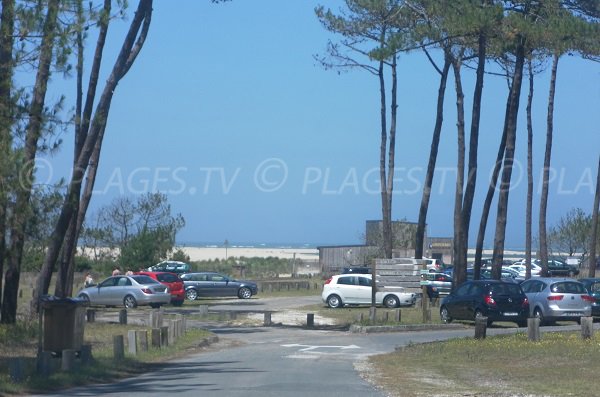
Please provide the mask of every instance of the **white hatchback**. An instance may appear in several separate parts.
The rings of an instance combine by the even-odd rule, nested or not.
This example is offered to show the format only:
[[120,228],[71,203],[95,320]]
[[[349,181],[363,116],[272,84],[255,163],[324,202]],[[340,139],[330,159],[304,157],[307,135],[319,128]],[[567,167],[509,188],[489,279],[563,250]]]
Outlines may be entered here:
[[[330,308],[340,308],[347,304],[356,305],[362,304],[367,305],[371,304],[371,299],[372,289],[371,284],[372,279],[370,274],[345,274],[341,275],[335,275],[328,279],[325,283],[322,294],[322,299]],[[416,301],[416,294],[407,292],[401,287],[384,287],[378,285],[376,293],[376,304],[391,308],[414,305]]]

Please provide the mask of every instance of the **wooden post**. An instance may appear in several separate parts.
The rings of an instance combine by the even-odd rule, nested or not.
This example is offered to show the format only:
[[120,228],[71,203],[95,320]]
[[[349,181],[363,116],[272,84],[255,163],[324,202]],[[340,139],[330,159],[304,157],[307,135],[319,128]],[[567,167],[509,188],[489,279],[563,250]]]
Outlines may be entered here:
[[230,320],[234,320],[237,319],[237,312],[234,311],[230,311],[229,314],[229,318]]
[[540,340],[540,319],[538,318],[528,318],[527,321],[527,330],[528,340],[534,342],[536,342]]
[[75,350],[73,349],[66,349],[62,351],[61,366],[61,370],[65,372],[69,372],[73,370],[74,366],[75,358]]
[[152,346],[158,348],[162,347],[161,346],[161,329],[159,328],[152,328],[151,334],[152,342]]
[[92,323],[96,322],[95,321],[95,317],[96,311],[93,309],[87,309],[86,312],[86,316],[87,322]]
[[175,343],[176,337],[176,324],[175,320],[171,319],[167,322],[168,333],[167,337],[168,341],[168,345],[172,345]]
[[264,323],[263,321],[264,326],[270,326],[272,325],[271,316],[271,312],[265,312],[264,315]]
[[24,378],[24,359],[21,357],[13,357],[9,359],[9,376],[11,381],[15,383],[20,383]]
[[90,344],[85,344],[81,346],[80,357],[81,363],[84,365],[91,363],[93,357],[92,356],[92,345]]
[[357,320],[360,324],[361,323],[364,321],[364,312],[363,314],[362,312],[357,315]]
[[311,328],[314,327],[314,314],[312,313],[308,313],[307,316],[307,327]]
[[395,312],[395,322],[396,322],[400,323],[401,321],[401,309],[396,309]]
[[124,339],[123,335],[113,335],[113,351],[114,359],[116,360],[120,360],[124,359]]
[[486,337],[487,323],[487,317],[476,317],[475,320],[475,339],[485,339]]
[[128,324],[127,323],[127,310],[125,309],[121,309],[119,312],[119,324],[124,325]]
[[582,339],[586,340],[587,339],[591,339],[593,336],[594,331],[593,330],[593,317],[582,317],[580,318],[581,330],[581,335]]
[[386,324],[389,320],[389,312],[386,311],[384,314],[384,321]]
[[148,349],[148,332],[145,330],[138,330],[136,331],[137,335],[137,339],[139,343],[140,351],[144,352],[149,350]]
[[137,355],[137,332],[134,330],[129,330],[128,333],[128,352],[134,355]]
[[377,313],[376,307],[371,306],[369,309],[369,320],[372,324],[373,323],[376,321],[376,311]]
[[169,344],[169,327],[167,326],[164,326],[160,327],[160,343],[161,347],[167,347]]

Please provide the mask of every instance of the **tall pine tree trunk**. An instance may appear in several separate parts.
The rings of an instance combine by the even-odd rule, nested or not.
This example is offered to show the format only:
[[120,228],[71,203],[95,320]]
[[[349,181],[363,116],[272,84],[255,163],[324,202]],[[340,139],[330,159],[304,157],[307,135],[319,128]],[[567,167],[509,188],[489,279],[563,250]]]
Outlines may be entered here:
[[452,64],[454,75],[456,96],[457,118],[457,146],[458,150],[457,157],[457,177],[455,191],[454,220],[453,262],[454,265],[453,278],[454,285],[459,286],[466,278],[466,262],[462,255],[462,248],[463,244],[461,238],[463,237],[462,228],[462,210],[464,183],[465,153],[465,129],[464,106],[464,94],[462,86],[461,71],[462,58],[454,58]]
[[525,236],[526,279],[531,278],[532,241],[532,217],[533,195],[533,133],[532,110],[532,104],[534,92],[534,81],[533,68],[531,60],[530,58],[528,63],[529,77],[529,92],[526,110],[527,116],[527,173],[527,192]]
[[424,239],[426,227],[426,221],[436,163],[443,121],[444,101],[448,74],[451,64],[450,59],[446,54],[443,68],[440,72],[440,81],[438,91],[438,95],[436,111],[436,121],[433,132],[429,158],[428,164],[419,212],[418,224],[417,225],[415,247],[415,259],[421,259],[423,255]]
[[33,172],[38,143],[42,128],[42,120],[48,81],[50,77],[50,69],[56,32],[56,25],[60,0],[49,0],[46,17],[44,23],[37,71],[29,113],[29,120],[26,131],[23,163],[25,168],[19,173],[20,177],[17,190],[10,234],[10,246],[8,254],[8,268],[6,274],[2,308],[0,322],[5,323],[12,323],[16,322],[17,297],[20,278],[20,270],[24,244],[26,223],[28,218],[29,204],[34,177]]
[[510,96],[510,106],[508,114],[506,146],[498,202],[493,254],[492,277],[496,279],[500,279],[505,245],[505,241],[508,207],[508,203],[514,159],[518,114],[522,82],[525,57],[525,39],[520,37],[517,44],[514,75],[512,81]]
[[[482,94],[483,92],[487,42],[485,34],[480,32],[478,42],[478,64],[476,76],[476,80],[473,97],[472,113],[469,148],[469,157],[468,172],[462,208],[461,219],[462,224],[460,229],[461,237],[461,257],[466,267],[468,247],[469,232],[472,209],[475,191],[477,175],[477,168],[478,144],[480,125]],[[479,279],[479,274],[474,274],[475,279]]]
[[[10,167],[9,162],[11,152],[12,140],[11,130],[13,117],[12,112],[12,104],[11,91],[14,66],[12,55],[12,51],[14,40],[15,4],[15,0],[2,0],[2,9],[0,19],[0,181],[8,181]],[[1,304],[4,267],[6,252],[6,231],[8,215],[7,213],[8,205],[8,193],[9,189],[6,182],[0,183],[0,308]]]
[[540,258],[542,270],[542,275],[548,276],[548,255],[547,232],[546,220],[549,184],[549,174],[551,162],[551,158],[553,131],[554,103],[556,84],[557,67],[559,59],[559,54],[554,54],[551,72],[551,76],[548,99],[547,127],[542,186],[540,201],[539,230]]

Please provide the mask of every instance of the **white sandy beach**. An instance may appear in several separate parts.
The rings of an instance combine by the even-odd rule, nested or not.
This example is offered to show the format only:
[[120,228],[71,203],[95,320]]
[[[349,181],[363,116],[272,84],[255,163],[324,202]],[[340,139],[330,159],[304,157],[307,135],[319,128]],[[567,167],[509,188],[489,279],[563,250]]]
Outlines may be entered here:
[[245,247],[228,247],[227,249],[223,247],[186,247],[185,246],[175,248],[180,249],[188,255],[191,261],[195,261],[220,259],[246,257],[259,257],[263,258],[272,257],[276,257],[286,259],[293,259],[293,258],[305,260],[318,260],[318,250],[315,248],[267,248]]

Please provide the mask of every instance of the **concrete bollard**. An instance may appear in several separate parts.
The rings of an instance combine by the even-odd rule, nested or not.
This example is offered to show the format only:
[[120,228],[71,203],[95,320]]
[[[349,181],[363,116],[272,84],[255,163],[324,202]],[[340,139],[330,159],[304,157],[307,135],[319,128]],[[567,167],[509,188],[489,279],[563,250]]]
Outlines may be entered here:
[[369,309],[369,320],[372,324],[373,323],[376,321],[376,314],[377,312],[376,307],[372,307],[372,305]]
[[172,319],[171,319],[167,321],[168,332],[168,336],[167,334],[168,341],[168,345],[172,345],[175,343],[176,337],[176,321]]
[[121,309],[119,312],[119,324],[124,325],[128,324],[127,323],[127,310],[125,309]]
[[152,342],[152,347],[160,348],[161,346],[161,329],[159,328],[152,328],[151,334]]
[[80,356],[81,364],[86,365],[92,362],[93,357],[92,356],[92,345],[90,344],[85,344],[81,346]]
[[236,320],[237,318],[237,312],[234,311],[230,311],[229,314],[229,319],[232,320]]
[[137,339],[139,343],[139,347],[142,352],[148,351],[148,332],[145,330],[137,330],[136,329]]
[[308,313],[307,316],[307,327],[311,328],[314,327],[314,314],[312,313]]
[[395,312],[395,322],[400,323],[401,321],[401,309],[396,309]]
[[364,321],[364,312],[363,314],[362,312],[357,315],[357,320],[360,324],[361,323]]
[[155,309],[150,312],[149,317],[149,325],[153,328],[159,328],[163,326],[163,322],[164,316],[162,311],[157,309]]
[[94,323],[95,321],[96,315],[95,317],[96,311],[93,309],[87,309],[86,312],[86,318],[88,323]]
[[120,360],[124,359],[124,351],[125,353],[124,344],[124,339],[123,335],[113,335],[113,355],[115,360]]
[[66,349],[62,351],[61,366],[61,370],[64,372],[69,372],[73,370],[75,363],[75,361],[76,353],[74,349]]
[[487,317],[476,317],[475,320],[475,339],[485,339],[486,337],[487,325]]
[[383,319],[386,324],[389,320],[389,312],[385,312],[384,314],[384,318]]
[[591,339],[593,336],[594,331],[593,328],[593,317],[581,317],[580,319],[581,331],[581,335],[582,339]]
[[528,339],[529,341],[536,342],[540,340],[540,319],[538,318],[528,318],[527,321],[527,333]]
[[9,376],[11,381],[15,383],[19,383],[23,381],[25,372],[24,367],[25,367],[23,357],[14,357],[9,359]]
[[129,330],[128,333],[128,351],[130,354],[137,355],[137,334],[136,330]]
[[271,314],[270,312],[265,312],[264,315],[264,320],[263,322],[264,326],[270,326],[272,325]]

